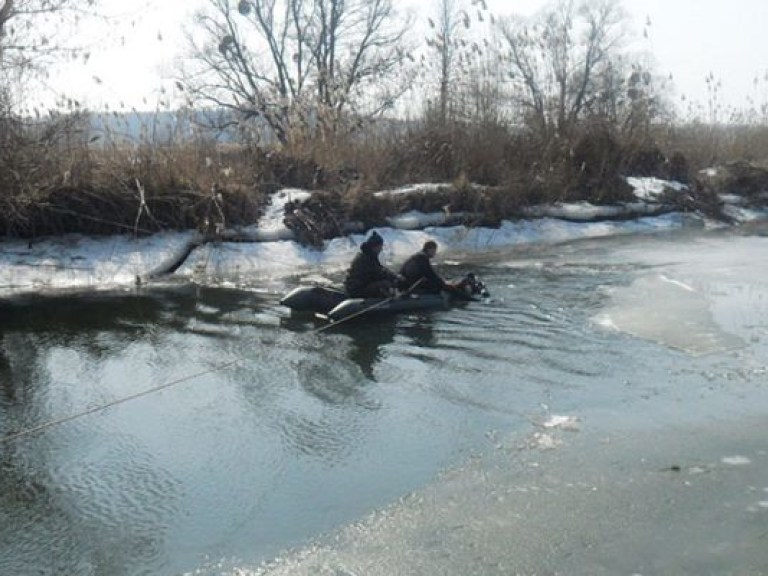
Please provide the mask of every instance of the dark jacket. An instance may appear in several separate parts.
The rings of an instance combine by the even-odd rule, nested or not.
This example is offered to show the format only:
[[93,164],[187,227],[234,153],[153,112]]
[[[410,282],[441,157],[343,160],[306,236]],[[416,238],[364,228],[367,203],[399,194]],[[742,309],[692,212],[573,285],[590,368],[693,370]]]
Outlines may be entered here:
[[355,296],[363,294],[367,286],[375,282],[385,281],[391,281],[393,284],[397,279],[397,275],[385,267],[379,262],[378,255],[373,251],[369,245],[363,243],[360,250],[353,260],[347,273],[344,283],[345,291],[351,296]]
[[401,276],[405,279],[401,287],[406,289],[410,289],[418,282],[413,291],[423,293],[438,292],[446,288],[446,284],[442,278],[435,272],[431,264],[430,259],[425,252],[421,251],[409,257],[402,266],[400,272]]

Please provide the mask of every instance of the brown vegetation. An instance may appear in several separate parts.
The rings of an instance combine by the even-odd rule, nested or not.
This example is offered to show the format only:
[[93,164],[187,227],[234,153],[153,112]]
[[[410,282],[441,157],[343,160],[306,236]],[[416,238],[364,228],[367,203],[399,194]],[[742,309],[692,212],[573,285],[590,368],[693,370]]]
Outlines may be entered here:
[[252,163],[247,155],[241,154],[234,164],[224,148],[192,142],[163,146],[146,143],[138,146],[104,146],[86,137],[85,118],[77,115],[59,118],[40,124],[26,124],[17,119],[6,118],[0,144],[0,235],[20,238],[71,233],[96,234],[134,233],[143,234],[170,229],[198,229],[211,233],[227,225],[250,224],[258,218],[263,201],[263,194],[249,168]]
[[[445,129],[413,125],[367,139],[362,135],[320,147],[316,142],[274,149],[219,144],[193,140],[161,145],[128,146],[89,142],[83,137],[82,118],[65,117],[34,127],[6,119],[0,146],[0,235],[29,238],[75,232],[89,234],[148,233],[169,229],[197,229],[214,234],[225,227],[255,223],[270,193],[282,187],[298,187],[319,192],[287,221],[308,244],[345,233],[354,222],[363,228],[385,225],[387,216],[410,210],[474,214],[471,224],[495,225],[505,218],[517,218],[525,206],[549,202],[586,200],[600,205],[633,200],[624,176],[641,175],[691,182],[694,199],[686,209],[696,209],[697,203],[711,214],[717,204],[712,191],[732,189],[761,202],[766,186],[761,167],[743,161],[705,185],[695,176],[704,163],[699,154],[699,141],[683,128],[660,130],[659,144],[627,145],[609,124],[586,124],[571,140],[543,145],[522,133],[496,126],[485,132],[477,126],[455,124]],[[732,127],[718,144],[719,153],[708,158],[714,165],[740,160],[742,142]],[[375,196],[373,192],[416,182],[446,182],[438,192],[390,197]],[[754,148],[750,155],[768,157],[768,149]],[[756,142],[760,130],[743,129]]]

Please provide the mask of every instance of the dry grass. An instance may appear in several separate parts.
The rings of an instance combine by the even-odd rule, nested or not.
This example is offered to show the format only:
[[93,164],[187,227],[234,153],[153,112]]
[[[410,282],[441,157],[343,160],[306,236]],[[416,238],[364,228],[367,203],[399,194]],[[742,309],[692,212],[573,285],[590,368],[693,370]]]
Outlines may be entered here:
[[15,123],[15,131],[6,131],[0,149],[0,231],[3,235],[24,238],[73,232],[89,234],[149,233],[167,229],[199,229],[213,233],[225,225],[251,223],[259,216],[264,196],[245,154],[233,154],[226,148],[200,142],[161,146],[145,141],[133,146],[112,142],[93,144],[82,137],[86,132],[82,125],[70,121],[51,124],[44,130]]
[[682,125],[657,127],[655,137],[661,149],[671,156],[675,155],[684,157],[690,166],[693,173],[705,168],[740,160],[755,162],[762,162],[768,160],[768,125],[740,125],[734,124],[712,125],[700,123],[691,123]]
[[[400,123],[358,126],[356,130],[313,140],[296,134],[282,149],[219,143],[199,136],[161,141],[147,135],[132,143],[115,134],[103,134],[98,141],[88,141],[85,117],[75,115],[55,118],[32,126],[11,117],[3,118],[0,133],[0,235],[25,238],[74,232],[90,234],[147,233],[169,229],[198,229],[214,235],[225,226],[255,223],[269,194],[282,186],[324,191],[307,210],[325,220],[322,226],[309,220],[308,233],[316,239],[340,234],[354,221],[365,227],[385,225],[387,216],[408,210],[480,213],[475,223],[496,225],[503,219],[517,217],[527,205],[549,202],[586,200],[600,204],[631,199],[623,175],[648,175],[685,181],[701,168],[734,160],[768,160],[768,126],[656,126],[647,140],[625,142],[615,127],[596,122],[582,125],[568,140],[535,138],[535,134],[498,125]],[[417,182],[448,183],[441,192],[397,198],[379,198],[371,192]]]

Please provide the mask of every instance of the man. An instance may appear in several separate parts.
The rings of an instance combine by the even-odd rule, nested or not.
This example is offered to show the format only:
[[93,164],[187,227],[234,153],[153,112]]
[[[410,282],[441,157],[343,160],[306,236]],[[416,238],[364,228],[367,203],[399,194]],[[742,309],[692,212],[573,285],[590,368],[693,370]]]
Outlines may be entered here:
[[450,290],[451,288],[434,270],[430,261],[436,254],[437,250],[437,245],[434,241],[430,240],[424,243],[421,251],[411,256],[401,267],[400,273],[404,280],[401,284],[401,288],[414,292],[425,294],[438,293],[444,290]]
[[383,238],[375,231],[360,245],[360,250],[353,260],[348,270],[344,283],[345,290],[349,296],[359,298],[375,298],[391,296],[400,277],[395,273],[389,270],[379,262],[379,255],[383,248]]

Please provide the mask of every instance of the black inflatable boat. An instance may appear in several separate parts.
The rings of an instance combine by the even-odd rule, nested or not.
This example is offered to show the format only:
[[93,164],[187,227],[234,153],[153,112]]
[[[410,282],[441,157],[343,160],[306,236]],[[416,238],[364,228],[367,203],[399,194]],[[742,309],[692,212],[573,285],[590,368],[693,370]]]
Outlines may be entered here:
[[334,322],[358,316],[387,315],[421,310],[444,309],[455,303],[479,300],[489,295],[485,285],[472,274],[468,274],[465,278],[454,284],[452,289],[438,294],[426,294],[408,293],[396,295],[389,298],[350,298],[341,290],[320,286],[297,287],[283,297],[279,302],[297,313],[307,313],[316,315]]

